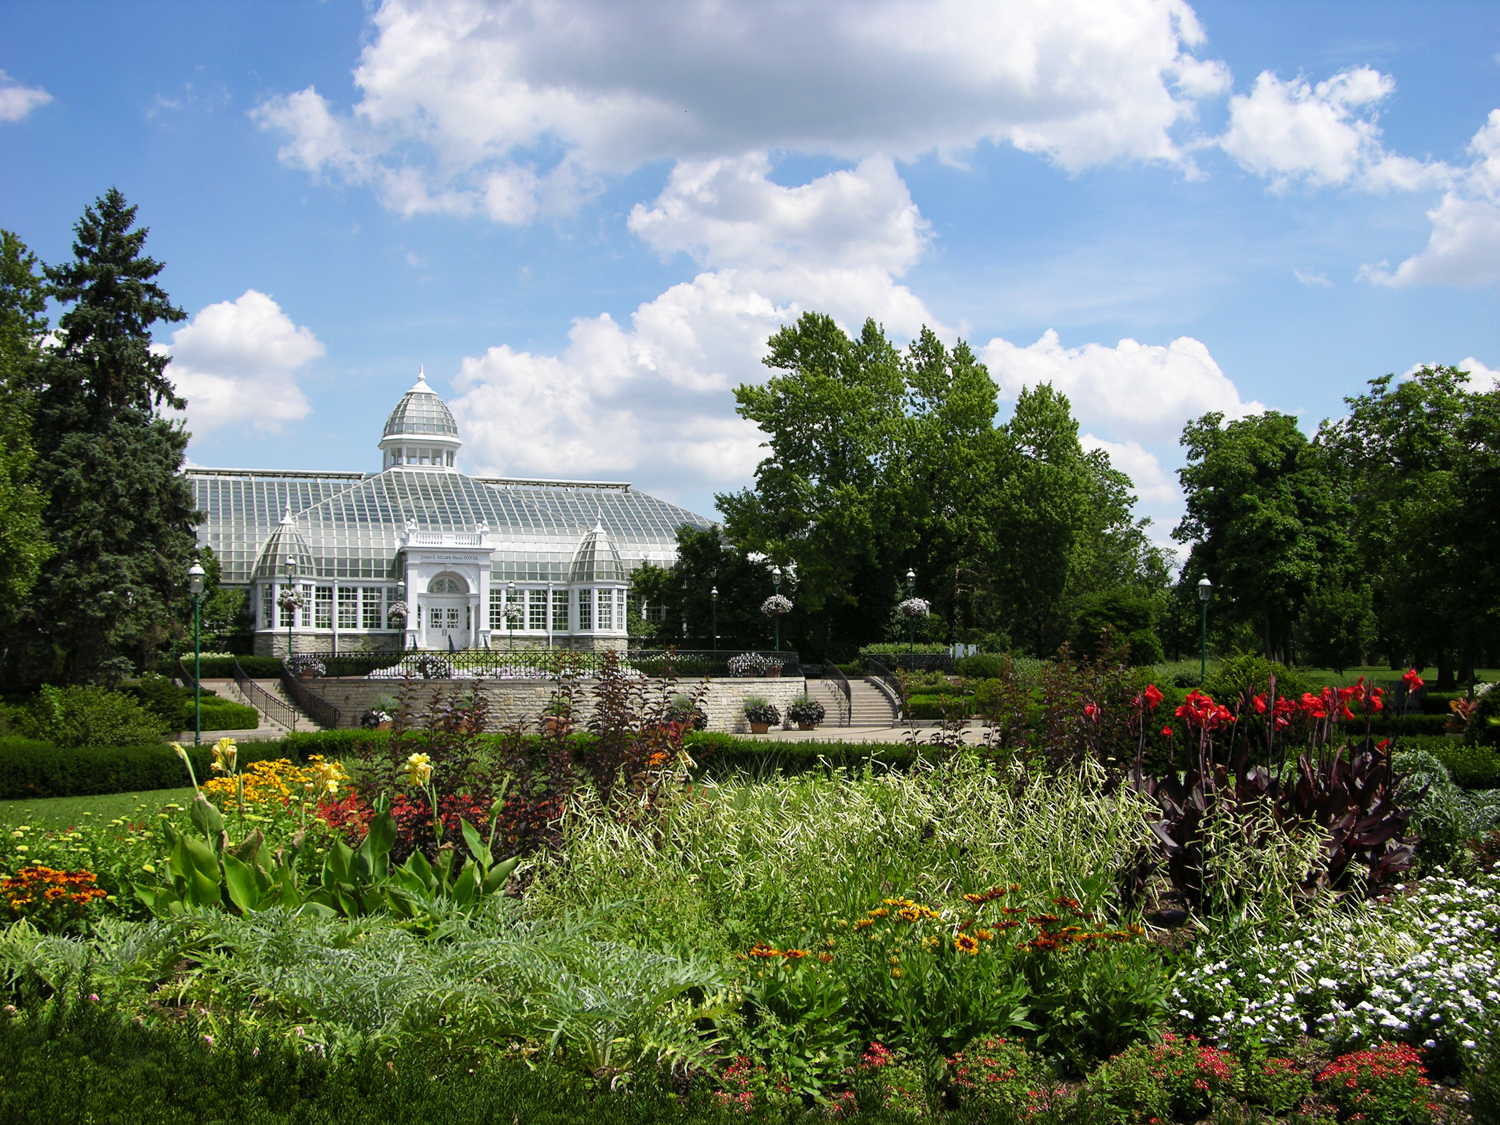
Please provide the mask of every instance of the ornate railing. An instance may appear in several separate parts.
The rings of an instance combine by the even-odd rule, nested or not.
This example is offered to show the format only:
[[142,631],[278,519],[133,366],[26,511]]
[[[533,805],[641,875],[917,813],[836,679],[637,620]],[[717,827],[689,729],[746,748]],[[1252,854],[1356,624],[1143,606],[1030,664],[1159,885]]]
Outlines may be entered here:
[[278,724],[289,730],[295,730],[298,714],[295,708],[284,701],[269,693],[248,677],[235,656],[233,660],[233,678],[243,698],[269,720]]
[[846,727],[851,724],[852,714],[852,691],[847,677],[839,667],[828,660],[824,658],[822,665],[824,679],[832,681],[842,695],[842,702],[840,706],[840,727]]
[[[409,676],[415,679],[509,679],[544,680],[572,676],[591,678],[603,670],[605,653],[527,648],[523,649],[474,649],[453,651],[364,652],[334,655],[325,653],[295,658],[291,675],[306,662],[322,666],[319,675],[400,680]],[[692,679],[750,674],[800,675],[798,652],[752,652],[692,650],[631,650],[619,657],[621,665],[647,676]],[[289,674],[284,664],[283,678]]]
[[184,685],[188,690],[193,690],[197,684],[197,679],[189,668],[185,662],[185,658],[179,656],[178,663]]
[[284,661],[281,671],[282,683],[289,699],[323,729],[338,729],[341,713],[340,709],[307,687]]
[[[955,671],[953,657],[946,653],[915,653],[913,654],[883,654],[878,659],[879,663],[888,670],[915,671],[922,672],[939,671],[950,674]],[[867,665],[878,658],[869,657],[867,661]]]

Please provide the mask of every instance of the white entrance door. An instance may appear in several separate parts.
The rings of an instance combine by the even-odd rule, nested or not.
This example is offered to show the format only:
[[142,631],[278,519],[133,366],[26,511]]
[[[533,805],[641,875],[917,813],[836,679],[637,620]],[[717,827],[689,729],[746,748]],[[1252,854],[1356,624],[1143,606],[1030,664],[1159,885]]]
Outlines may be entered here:
[[465,649],[469,646],[473,623],[467,583],[461,576],[449,573],[433,578],[423,599],[422,610],[425,628],[424,647],[442,650],[453,649]]

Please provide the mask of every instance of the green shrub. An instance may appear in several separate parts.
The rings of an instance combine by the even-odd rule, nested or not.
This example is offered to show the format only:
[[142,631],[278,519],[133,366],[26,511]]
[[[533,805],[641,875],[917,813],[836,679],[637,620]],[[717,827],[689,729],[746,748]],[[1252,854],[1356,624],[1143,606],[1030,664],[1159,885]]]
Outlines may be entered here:
[[907,717],[918,720],[950,720],[968,718],[970,712],[971,698],[955,694],[929,694],[924,693],[907,696]]
[[165,676],[154,672],[145,674],[132,683],[127,683],[123,690],[134,698],[169,726],[175,726],[179,719],[183,702],[191,700],[192,693]]
[[[0,799],[17,800],[177,788],[190,784],[189,774],[174,750],[166,745],[63,747],[24,738],[0,738]],[[241,763],[289,756],[279,741],[244,743],[240,748],[239,759]],[[211,754],[208,744],[188,750],[200,782],[210,776]]]
[[14,725],[19,735],[64,747],[146,745],[160,742],[169,724],[129,695],[93,686],[69,686],[62,689],[45,684],[31,703],[13,713]]
[[1293,670],[1283,665],[1273,663],[1256,654],[1246,653],[1223,662],[1217,670],[1210,671],[1201,689],[1216,701],[1232,708],[1240,695],[1246,692],[1252,695],[1266,693],[1269,677],[1274,674],[1276,681],[1276,693],[1279,698],[1299,699],[1304,692],[1314,691],[1314,686]]
[[1440,739],[1402,739],[1403,747],[1416,743],[1442,762],[1455,784],[1466,790],[1486,790],[1500,788],[1500,752],[1489,746],[1467,744],[1456,739],[1444,737]]
[[858,652],[861,657],[876,657],[906,655],[910,653],[918,655],[941,655],[950,652],[950,646],[945,644],[921,642],[911,645],[905,642],[892,642],[866,645],[860,647]]
[[954,665],[957,674],[974,679],[991,679],[1000,677],[1005,671],[1007,657],[1000,654],[992,653],[980,653],[973,656],[959,658]]
[[1122,1115],[1128,1121],[1197,1121],[1216,1103],[1232,1097],[1243,1088],[1242,1068],[1233,1056],[1191,1038],[1184,1040],[1169,1033],[1158,1044],[1137,1043],[1109,1060],[1091,1076],[1080,1100],[1107,1119]]

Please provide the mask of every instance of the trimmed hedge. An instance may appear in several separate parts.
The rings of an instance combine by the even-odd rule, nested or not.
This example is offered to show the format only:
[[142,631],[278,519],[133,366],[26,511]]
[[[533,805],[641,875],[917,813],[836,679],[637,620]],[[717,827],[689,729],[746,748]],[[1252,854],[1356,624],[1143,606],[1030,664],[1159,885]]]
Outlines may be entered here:
[[[17,738],[0,738],[0,799],[19,800],[179,788],[190,784],[188,771],[170,745],[64,748],[33,740]],[[280,741],[240,744],[239,753],[240,763],[289,757]],[[200,783],[210,776],[211,754],[209,745],[187,749]]]
[[[254,707],[215,697],[206,697],[201,700],[201,730],[206,731],[222,731],[255,730],[259,725],[259,714]],[[191,731],[194,724],[194,707],[190,698],[184,705],[181,725],[175,729],[181,731]]]
[[[918,720],[935,720],[965,718],[971,717],[972,697],[949,694],[945,696],[932,693],[914,693],[908,697],[907,706],[911,718]],[[946,707],[947,715],[943,714]]]

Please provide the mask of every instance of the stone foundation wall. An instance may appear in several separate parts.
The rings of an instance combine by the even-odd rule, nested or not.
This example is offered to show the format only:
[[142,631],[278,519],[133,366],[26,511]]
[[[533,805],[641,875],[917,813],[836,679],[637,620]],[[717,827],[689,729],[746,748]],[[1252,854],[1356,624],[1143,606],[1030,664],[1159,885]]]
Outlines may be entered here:
[[[368,634],[352,632],[338,635],[338,648],[341,653],[401,651],[403,634]],[[627,646],[628,637],[554,636],[551,649],[586,652],[614,651],[624,654]],[[287,652],[287,635],[285,630],[277,631],[259,631],[254,636],[254,656],[286,657]],[[330,654],[334,651],[332,634],[304,634],[293,632],[292,652],[300,654]],[[546,638],[517,637],[514,644],[514,651],[548,650]],[[508,639],[494,633],[491,640],[491,651],[504,651],[510,647]]]
[[[376,652],[397,652],[401,649],[402,634],[376,634],[349,633],[340,634],[338,648],[341,653]],[[286,658],[288,647],[286,630],[278,631],[260,631],[254,634],[254,655]],[[293,633],[292,651],[297,654],[330,654],[334,651],[332,634],[307,634]]]
[[[709,680],[707,694],[700,704],[708,717],[708,730],[748,734],[750,729],[743,712],[744,698],[758,694],[776,706],[783,716],[783,726],[791,725],[784,719],[788,705],[806,692],[806,680],[801,677],[777,677],[769,678],[718,678]],[[517,722],[535,724],[552,698],[557,686],[553,681],[487,681],[482,688],[490,703],[491,729]],[[340,709],[340,728],[358,727],[360,718],[380,697],[400,697],[402,681],[329,677],[301,681],[304,685]],[[446,698],[453,694],[466,695],[472,683],[462,680],[413,681],[411,703],[417,714],[425,710],[438,690]],[[586,681],[582,704],[576,721],[583,725],[592,717],[595,708]],[[697,686],[683,681],[678,689],[689,695]]]

